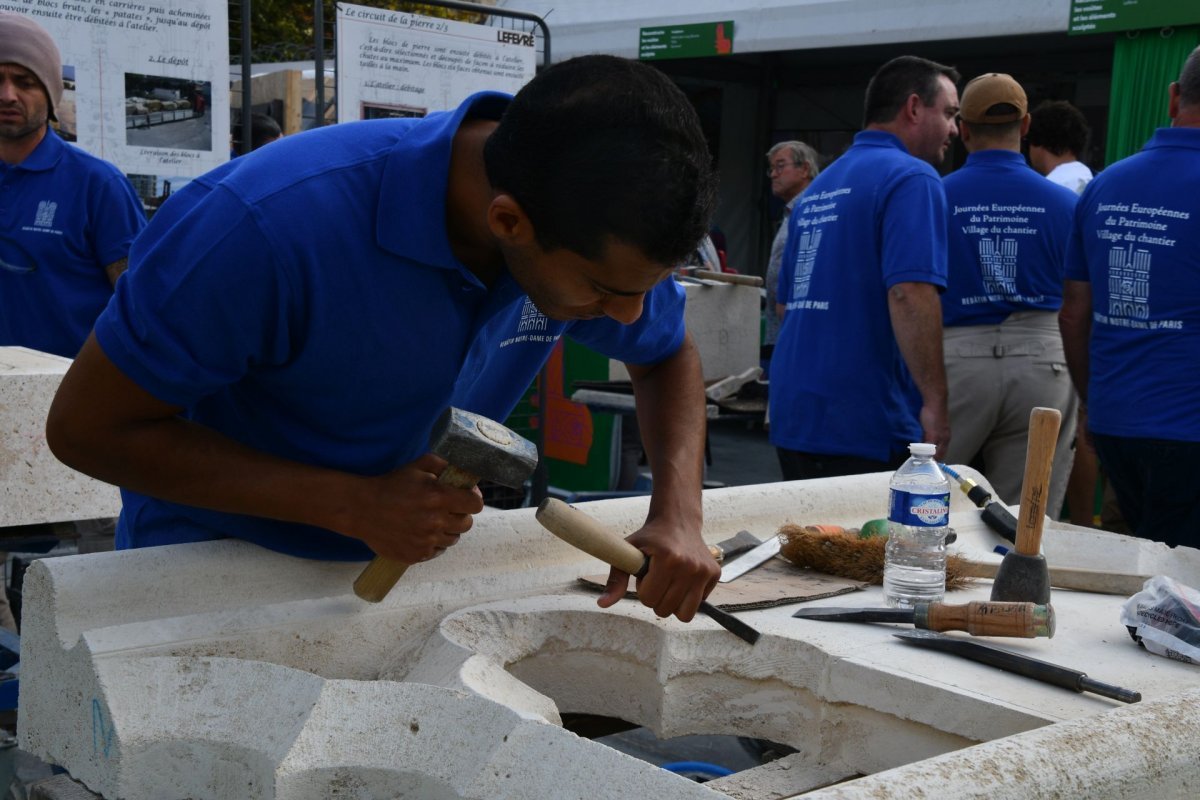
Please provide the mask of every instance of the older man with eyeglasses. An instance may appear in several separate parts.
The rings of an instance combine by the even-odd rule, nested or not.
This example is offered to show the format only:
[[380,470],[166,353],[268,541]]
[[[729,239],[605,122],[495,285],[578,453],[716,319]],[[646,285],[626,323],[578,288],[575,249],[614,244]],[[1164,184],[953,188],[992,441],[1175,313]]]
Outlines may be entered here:
[[761,357],[765,362],[769,361],[780,327],[784,309],[777,301],[777,287],[779,271],[788,231],[788,221],[795,201],[819,173],[818,157],[816,151],[807,144],[795,140],[776,143],[766,154],[768,165],[767,176],[770,181],[772,194],[785,203],[783,215],[772,244],[766,274],[766,321]]

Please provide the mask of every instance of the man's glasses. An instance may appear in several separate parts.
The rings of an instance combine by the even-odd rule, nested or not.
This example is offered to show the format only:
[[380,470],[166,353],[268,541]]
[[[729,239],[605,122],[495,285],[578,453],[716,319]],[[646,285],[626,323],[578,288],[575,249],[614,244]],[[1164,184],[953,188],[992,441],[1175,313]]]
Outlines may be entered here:
[[801,165],[796,162],[776,162],[769,166],[766,173],[769,178],[789,167],[798,167]]

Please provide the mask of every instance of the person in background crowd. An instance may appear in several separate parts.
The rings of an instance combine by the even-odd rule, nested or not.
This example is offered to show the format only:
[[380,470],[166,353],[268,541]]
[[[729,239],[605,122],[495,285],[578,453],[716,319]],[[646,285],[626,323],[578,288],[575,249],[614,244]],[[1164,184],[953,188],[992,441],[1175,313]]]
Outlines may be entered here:
[[1034,169],[1048,179],[1079,194],[1093,177],[1091,170],[1079,160],[1088,145],[1090,130],[1085,117],[1079,109],[1065,101],[1044,101],[1033,110],[1026,140],[1029,147],[1029,160]]
[[[1066,101],[1044,101],[1033,110],[1030,127],[1026,140],[1029,146],[1029,159],[1033,168],[1050,180],[1079,194],[1093,177],[1091,170],[1079,160],[1086,149],[1090,136],[1090,129],[1082,112]],[[1075,455],[1067,485],[1066,495],[1070,522],[1088,527],[1094,524],[1097,486],[1100,478],[1096,455],[1087,437],[1076,437],[1073,447]],[[1081,418],[1086,412],[1082,404],[1076,403]],[[1086,419],[1079,419],[1077,427],[1086,428]],[[1052,517],[1058,513],[1051,510]]]
[[48,128],[63,91],[61,54],[48,32],[32,18],[0,11],[0,157],[6,212],[0,216],[0,345],[18,345],[70,358],[75,356],[111,296],[116,279],[125,269],[131,243],[146,223],[141,201],[127,178],[114,166],[62,140]]
[[941,178],[931,164],[940,164],[957,130],[956,70],[915,56],[901,56],[880,67],[867,87],[864,126],[847,152],[824,170],[802,194],[790,218],[777,295],[787,309],[771,363],[770,440],[776,447],[785,481],[888,470],[904,462],[909,442],[930,441],[942,455],[950,438],[939,292],[946,286],[946,203]]
[[949,386],[950,422],[954,435],[944,457],[950,463],[970,464],[981,455],[983,470],[1000,500],[1015,504],[1021,496],[1031,408],[1057,408],[1062,414],[1046,509],[1060,509],[1072,464],[1076,396],[1067,371],[1057,316],[1061,303],[1066,244],[1077,195],[1040,177],[1021,157],[1021,138],[1030,125],[1025,90],[1009,75],[989,73],[969,81],[962,94],[960,136],[968,155],[965,165],[944,179],[948,207],[949,281],[942,299],[946,369]]
[[[112,294],[114,284],[125,269],[131,242],[146,223],[142,205],[127,178],[114,166],[64,141],[49,128],[63,94],[62,59],[57,46],[47,31],[31,17],[0,11],[0,170],[4,191],[4,213],[0,214],[0,346],[21,346],[69,358],[74,357]],[[4,589],[0,585],[0,627],[17,630]],[[51,526],[25,526],[20,536],[36,535]]]
[[784,314],[784,308],[777,300],[778,277],[788,231],[788,221],[796,199],[819,173],[818,156],[812,147],[800,141],[785,141],[776,144],[770,148],[766,155],[768,167],[767,172],[771,187],[772,194],[785,203],[781,221],[772,243],[765,278],[766,299],[765,306],[766,323],[761,358],[769,362]]
[[1200,191],[1200,60],[1199,47],[1188,56],[1179,78],[1168,87],[1170,127],[1157,130],[1142,151],[1107,168],[1086,187],[1077,206],[1067,259],[1067,280],[1060,320],[1069,368],[1081,401],[1088,406],[1087,425],[1102,467],[1115,491],[1123,517],[1134,535],[1172,545],[1200,546],[1200,392]]

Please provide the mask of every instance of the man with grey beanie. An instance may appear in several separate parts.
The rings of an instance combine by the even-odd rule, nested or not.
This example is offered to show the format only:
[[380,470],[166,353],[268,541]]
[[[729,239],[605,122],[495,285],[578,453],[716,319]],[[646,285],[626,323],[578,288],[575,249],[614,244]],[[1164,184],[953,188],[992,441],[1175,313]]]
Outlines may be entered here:
[[[131,241],[146,223],[142,205],[127,178],[114,166],[62,140],[48,125],[63,100],[62,60],[58,48],[46,30],[32,18],[12,13],[0,13],[0,216],[0,346],[16,345],[71,358],[75,356],[110,297],[118,275],[124,270]],[[15,622],[0,586],[0,626],[15,630]],[[84,521],[85,531],[96,523]]]
[[0,179],[4,202],[0,212],[0,345],[16,345],[73,358],[111,295],[116,279],[124,269],[130,244],[146,222],[142,205],[127,178],[114,166],[62,140],[48,125],[63,100],[62,61],[58,47],[45,29],[31,17],[13,13],[0,13]]

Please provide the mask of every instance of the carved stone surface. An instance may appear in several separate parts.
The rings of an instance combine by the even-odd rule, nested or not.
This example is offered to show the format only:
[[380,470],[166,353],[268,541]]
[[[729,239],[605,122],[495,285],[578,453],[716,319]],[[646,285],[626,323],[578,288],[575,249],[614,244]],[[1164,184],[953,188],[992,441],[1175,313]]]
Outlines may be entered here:
[[[888,625],[811,622],[792,618],[790,606],[738,613],[764,636],[752,647],[701,615],[687,625],[626,600],[605,611],[575,579],[602,567],[540,528],[531,509],[482,513],[469,534],[443,557],[414,567],[380,605],[362,603],[350,590],[360,565],[305,561],[229,541],[41,560],[26,572],[20,743],[104,797],[153,800],[165,797],[302,799],[331,797],[516,798],[651,797],[655,798],[910,797],[983,798],[1180,796],[1180,788],[1200,785],[1194,746],[1200,727],[1200,671],[1138,649],[1118,621],[1121,597],[1055,590],[1058,631],[1055,638],[991,642],[1143,692],[1144,703],[1126,706],[901,643]],[[762,538],[786,522],[857,525],[882,513],[889,475],[878,475],[711,490],[705,496],[705,539],[715,543],[745,528]],[[768,764],[710,784],[696,784],[561,728],[565,713],[600,714],[648,727],[661,738],[692,734],[749,736],[794,747],[785,763]],[[1045,552],[1052,564],[1173,575],[1193,585],[1200,583],[1200,553],[1053,524],[1046,530]],[[955,492],[950,515],[962,552],[985,559],[999,540],[980,521],[977,510]],[[646,515],[646,497],[581,504],[582,509],[618,533],[632,532]],[[880,589],[836,597],[835,605],[879,605]],[[954,603],[987,598],[990,585],[984,581],[947,598]]]

